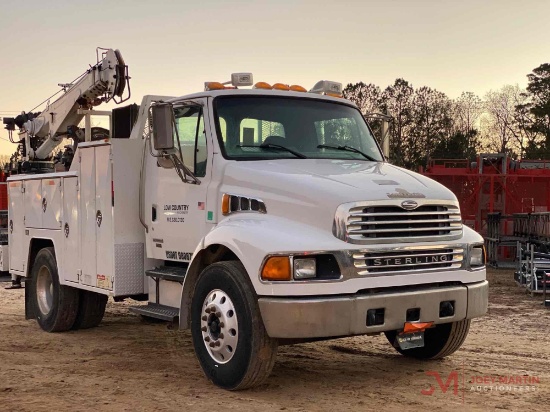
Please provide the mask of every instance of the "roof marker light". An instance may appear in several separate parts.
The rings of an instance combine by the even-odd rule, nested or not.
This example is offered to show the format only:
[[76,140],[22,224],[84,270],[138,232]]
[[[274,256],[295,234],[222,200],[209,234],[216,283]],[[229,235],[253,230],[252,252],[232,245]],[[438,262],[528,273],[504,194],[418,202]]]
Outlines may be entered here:
[[265,82],[258,82],[252,87],[255,89],[271,89],[272,87],[271,85]]
[[307,90],[303,87],[299,85],[291,85],[290,87],[290,91],[303,92],[307,92]]
[[222,83],[218,82],[205,82],[205,91],[220,90],[226,89],[225,88],[225,87]]
[[273,90],[277,90],[288,91],[290,90],[290,87],[288,85],[281,83],[275,83],[272,87]]
[[336,97],[342,97],[342,84],[337,82],[324,80],[317,82],[309,92],[311,93],[322,94],[331,96]]

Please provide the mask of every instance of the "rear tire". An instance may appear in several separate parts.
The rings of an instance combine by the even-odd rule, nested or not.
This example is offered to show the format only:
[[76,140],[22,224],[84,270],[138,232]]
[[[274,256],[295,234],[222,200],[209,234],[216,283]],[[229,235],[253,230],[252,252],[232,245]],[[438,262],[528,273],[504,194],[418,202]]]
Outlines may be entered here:
[[470,325],[470,319],[465,319],[460,321],[436,325],[434,328],[425,329],[425,346],[421,348],[416,348],[403,350],[398,347],[394,346],[395,339],[398,332],[396,331],[385,332],[387,339],[398,352],[405,356],[420,359],[439,359],[450,355],[459,349],[465,340],[468,334]]
[[243,265],[235,260],[211,264],[201,273],[197,281],[191,306],[191,329],[196,356],[207,378],[221,388],[232,390],[240,390],[259,385],[270,375],[275,361],[278,341],[268,336],[263,323],[254,291]]
[[79,305],[78,312],[74,323],[72,327],[72,330],[92,328],[98,326],[103,319],[108,299],[108,296],[93,292],[80,290]]
[[67,331],[73,326],[78,312],[79,300],[79,294],[77,289],[66,286],[60,285],[54,249],[51,246],[40,250],[36,256],[32,269],[30,287],[36,320],[42,329],[47,332],[56,332]]

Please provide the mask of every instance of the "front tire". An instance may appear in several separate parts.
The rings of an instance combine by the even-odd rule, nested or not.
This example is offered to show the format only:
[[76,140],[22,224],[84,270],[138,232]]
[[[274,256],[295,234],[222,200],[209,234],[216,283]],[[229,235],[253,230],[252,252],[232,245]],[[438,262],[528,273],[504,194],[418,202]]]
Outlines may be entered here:
[[78,290],[67,286],[60,285],[54,249],[51,246],[40,250],[37,255],[33,264],[31,275],[31,290],[35,316],[38,323],[43,330],[47,332],[56,332],[67,331],[73,326],[78,312],[79,298]]
[[270,375],[276,357],[277,341],[268,336],[263,323],[255,294],[245,269],[240,262],[228,261],[211,264],[200,275],[196,285],[191,307],[191,329],[196,356],[207,378],[220,387],[231,390],[240,390],[259,385]]
[[460,321],[449,323],[439,324],[432,328],[426,329],[424,333],[425,344],[424,347],[404,350],[400,349],[399,346],[395,346],[396,331],[385,332],[387,339],[398,352],[405,356],[420,359],[439,359],[450,355],[459,349],[465,340],[468,334],[470,325],[470,319],[465,319]]

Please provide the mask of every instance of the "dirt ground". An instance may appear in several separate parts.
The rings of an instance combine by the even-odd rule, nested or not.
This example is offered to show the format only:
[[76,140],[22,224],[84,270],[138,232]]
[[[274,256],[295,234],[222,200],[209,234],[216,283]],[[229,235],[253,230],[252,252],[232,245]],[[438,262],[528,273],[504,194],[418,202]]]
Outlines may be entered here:
[[[5,283],[0,283],[0,411],[59,410],[139,411],[160,410],[233,410],[248,411],[297,410],[365,411],[370,410],[550,410],[550,309],[542,308],[540,296],[533,298],[514,285],[511,271],[490,271],[488,276],[490,281],[490,315],[473,321],[468,338],[459,352],[443,360],[426,362],[405,359],[392,349],[383,336],[349,338],[317,343],[281,347],[272,375],[264,386],[241,392],[229,392],[218,389],[206,380],[195,358],[189,332],[172,330],[164,324],[151,324],[128,312],[126,304],[110,303],[100,328],[60,334],[48,334],[41,331],[35,322],[24,320],[24,290],[4,290]],[[439,372],[443,389],[450,376],[449,389],[444,393],[432,372]],[[502,384],[498,380],[514,378],[516,383]],[[431,387],[435,388],[432,395],[424,394]],[[455,395],[455,377],[458,390]]]

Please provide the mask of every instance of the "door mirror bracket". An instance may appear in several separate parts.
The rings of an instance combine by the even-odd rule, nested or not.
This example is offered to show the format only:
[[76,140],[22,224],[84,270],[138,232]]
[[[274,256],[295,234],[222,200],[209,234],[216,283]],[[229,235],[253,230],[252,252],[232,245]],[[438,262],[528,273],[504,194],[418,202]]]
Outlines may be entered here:
[[[152,132],[153,148],[157,151],[157,155],[153,154],[150,146],[150,154],[155,157],[170,160],[178,175],[184,183],[190,183],[199,185],[201,182],[182,161],[182,155],[178,132],[175,121],[175,118],[172,104],[164,102],[157,102],[151,106],[149,119],[152,120]],[[174,131],[175,131],[178,148],[174,147]]]

